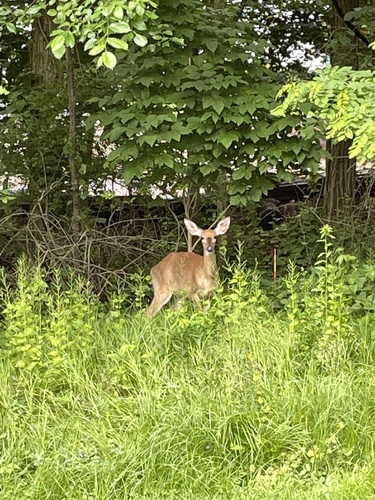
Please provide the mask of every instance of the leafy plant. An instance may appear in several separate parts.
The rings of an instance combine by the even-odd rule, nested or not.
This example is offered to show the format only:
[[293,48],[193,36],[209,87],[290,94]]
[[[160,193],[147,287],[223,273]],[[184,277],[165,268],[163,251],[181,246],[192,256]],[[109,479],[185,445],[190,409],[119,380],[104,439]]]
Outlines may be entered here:
[[[110,75],[112,91],[104,97],[91,99],[101,108],[85,121],[89,129],[99,121],[104,129],[99,141],[106,151],[111,150],[105,164],[120,175],[130,187],[140,192],[154,193],[156,186],[165,194],[174,194],[192,184],[197,191],[204,184],[206,195],[217,192],[221,181],[225,178],[225,195],[233,205],[247,205],[250,200],[257,201],[273,186],[269,173],[271,167],[275,172],[273,181],[292,180],[291,169],[296,167],[310,174],[315,173],[322,154],[313,124],[310,137],[303,137],[290,132],[300,130],[301,122],[300,117],[292,115],[280,118],[274,118],[270,111],[276,106],[275,97],[278,87],[278,76],[261,62],[268,43],[259,39],[253,23],[247,18],[239,19],[238,7],[231,3],[221,6],[203,6],[199,1],[160,3],[158,24],[170,23],[174,36],[183,40],[182,44],[166,42],[155,35],[148,46],[139,51],[130,50]],[[172,26],[173,19],[179,19],[178,25]]]
[[157,18],[151,7],[157,6],[154,2],[145,0],[133,0],[127,3],[117,0],[108,1],[103,3],[95,0],[85,0],[78,5],[74,2],[70,1],[46,0],[48,1],[35,1],[31,4],[12,6],[2,5],[0,9],[0,30],[6,30],[15,34],[21,25],[25,30],[34,22],[36,23],[42,12],[46,11],[55,27],[49,45],[55,57],[59,59],[63,57],[67,48],[73,48],[79,43],[84,43],[84,50],[89,52],[91,56],[98,56],[97,65],[112,68],[116,65],[117,59],[112,49],[127,50],[130,41],[141,47],[147,44],[147,37],[140,33],[148,30],[144,21]]
[[[307,116],[318,116],[321,120],[321,126],[326,128],[326,137],[337,142],[352,138],[352,144],[350,148],[350,158],[356,158],[362,164],[369,160],[373,160],[375,156],[375,147],[371,138],[374,131],[374,124],[375,108],[370,97],[375,88],[374,79],[374,73],[370,70],[357,71],[349,67],[328,66],[324,69],[316,70],[316,74],[311,81],[289,83],[279,91],[278,98],[284,97],[284,102],[272,111],[275,116],[284,116],[287,111],[295,113],[307,108]],[[305,137],[311,133],[307,126],[300,134]],[[309,104],[314,106],[309,109]]]

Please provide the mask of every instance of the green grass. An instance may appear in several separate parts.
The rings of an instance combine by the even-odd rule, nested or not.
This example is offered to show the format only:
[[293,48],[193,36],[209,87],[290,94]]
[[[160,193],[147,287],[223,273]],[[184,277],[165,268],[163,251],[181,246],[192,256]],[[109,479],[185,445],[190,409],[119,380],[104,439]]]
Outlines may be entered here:
[[374,316],[370,312],[356,318],[343,314],[338,286],[336,314],[331,304],[327,309],[330,319],[311,313],[320,305],[326,290],[311,292],[309,307],[300,310],[296,305],[299,291],[294,294],[294,307],[275,313],[259,289],[257,281],[242,268],[235,270],[225,292],[220,292],[208,314],[197,313],[188,307],[176,313],[166,309],[150,321],[143,312],[122,307],[122,294],[115,295],[109,304],[101,304],[90,288],[75,278],[63,286],[57,273],[47,283],[39,269],[29,269],[21,262],[15,287],[3,287],[0,374],[0,495],[1,499],[227,499],[340,499],[375,498],[375,366],[372,346],[375,330]]

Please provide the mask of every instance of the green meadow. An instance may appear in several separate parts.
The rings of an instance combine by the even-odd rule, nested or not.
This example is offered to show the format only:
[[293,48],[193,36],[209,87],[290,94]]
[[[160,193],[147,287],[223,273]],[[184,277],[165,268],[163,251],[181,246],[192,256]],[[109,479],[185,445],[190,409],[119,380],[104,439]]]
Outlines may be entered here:
[[340,499],[375,498],[375,369],[374,356],[375,314],[370,293],[369,267],[360,266],[352,257],[331,250],[327,239],[325,251],[311,273],[298,272],[291,265],[288,277],[277,285],[288,292],[279,306],[261,289],[259,277],[239,262],[232,265],[207,314],[194,310],[188,303],[177,313],[166,307],[152,320],[144,316],[147,300],[142,296],[150,283],[140,278],[133,297],[119,287],[106,302],[100,301],[89,284],[74,276],[63,280],[59,272],[47,274],[21,260],[14,281],[2,275],[1,298],[0,427],[0,499],[187,499]]

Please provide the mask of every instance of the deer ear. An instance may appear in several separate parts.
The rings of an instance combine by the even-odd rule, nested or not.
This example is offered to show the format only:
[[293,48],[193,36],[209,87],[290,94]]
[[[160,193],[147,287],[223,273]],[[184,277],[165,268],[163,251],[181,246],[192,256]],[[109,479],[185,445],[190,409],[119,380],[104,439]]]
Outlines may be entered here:
[[195,223],[185,218],[184,221],[186,227],[189,233],[193,235],[201,237],[202,231]]
[[215,229],[216,234],[219,235],[225,234],[228,230],[230,225],[230,217],[228,217],[219,222],[219,223]]

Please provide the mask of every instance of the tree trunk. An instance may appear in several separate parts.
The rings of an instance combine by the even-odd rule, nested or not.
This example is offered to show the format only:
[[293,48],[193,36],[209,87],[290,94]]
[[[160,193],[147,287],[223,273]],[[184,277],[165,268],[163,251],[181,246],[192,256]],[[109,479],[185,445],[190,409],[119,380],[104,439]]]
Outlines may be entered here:
[[[58,62],[50,50],[46,48],[50,40],[50,35],[54,28],[54,23],[44,10],[33,25],[29,47],[30,83],[31,87],[45,87],[52,84],[57,80],[59,75],[58,66]],[[42,174],[44,166],[39,165],[35,166],[35,159],[31,158],[28,164],[29,168],[28,185],[28,192],[30,200],[30,213],[36,212],[40,216],[34,219],[34,223],[41,232],[48,228],[48,219],[46,216],[48,213],[48,192],[47,177]],[[33,113],[36,119],[44,120],[39,110],[34,108]],[[36,250],[35,245],[31,244],[30,251],[32,255]],[[44,177],[44,186],[42,181]]]
[[332,158],[327,160],[326,165],[326,178],[324,188],[324,210],[325,218],[329,221],[334,221],[343,216],[345,217],[350,215],[353,207],[356,179],[356,161],[348,158],[348,150],[350,146],[350,141],[343,141],[337,144],[327,144],[331,154]]
[[33,85],[48,85],[56,81],[58,74],[58,66],[57,61],[50,50],[46,48],[46,47],[50,40],[50,35],[54,28],[54,25],[51,19],[47,14],[45,10],[40,17],[35,22],[33,27],[32,38],[30,45],[30,64],[34,80]]
[[[354,204],[354,200],[356,179],[356,161],[349,159],[349,150],[351,143],[350,139],[333,145],[329,140],[327,146],[333,158],[326,161],[326,178],[324,188],[324,214],[327,221],[332,222],[341,218],[343,214],[350,214]],[[331,62],[332,66],[351,66],[356,70],[358,67],[358,52],[357,39],[351,30],[349,30],[342,18],[345,14],[351,11],[355,8],[361,6],[364,0],[332,0],[333,13],[332,28],[332,38],[337,41],[331,53]],[[345,43],[341,42],[345,34]]]
[[68,84],[68,98],[69,120],[69,159],[72,208],[72,225],[73,239],[77,242],[81,227],[81,203],[79,187],[79,166],[77,160],[77,149],[76,126],[76,102],[74,76],[74,66],[71,48],[67,48],[66,53],[67,78]]

